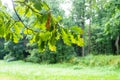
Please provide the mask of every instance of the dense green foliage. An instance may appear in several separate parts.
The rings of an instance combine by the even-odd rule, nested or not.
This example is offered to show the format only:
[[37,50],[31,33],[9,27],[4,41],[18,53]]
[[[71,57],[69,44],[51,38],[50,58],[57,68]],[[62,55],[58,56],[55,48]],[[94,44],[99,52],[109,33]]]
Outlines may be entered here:
[[94,2],[93,0],[92,5],[92,9],[96,10],[92,12],[94,14],[90,17],[92,17],[91,28],[91,41],[93,42],[90,44],[94,46],[91,46],[92,51],[96,53],[97,53],[101,54],[99,53],[111,54],[111,53],[115,54],[119,54],[119,49],[117,49],[117,45],[119,48],[120,42],[119,38],[117,41],[117,37],[119,37],[120,35],[119,36],[120,31],[119,33],[120,28],[119,19],[120,6],[119,2],[120,4],[119,0],[118,1],[112,0],[101,0],[97,2]]
[[28,61],[36,63],[42,63],[40,62],[47,63],[61,63],[65,61],[67,62],[73,58],[74,57],[76,57],[76,54],[73,47],[71,46],[67,46],[63,43],[64,42],[60,40],[58,41],[57,42],[57,46],[56,44],[57,49],[56,52],[51,51],[48,49],[47,49],[43,52],[39,52],[38,47],[37,49],[36,44],[32,45],[30,45],[28,44],[29,47],[34,48],[30,50],[29,48],[28,52],[32,55],[29,55],[26,59],[26,61]]

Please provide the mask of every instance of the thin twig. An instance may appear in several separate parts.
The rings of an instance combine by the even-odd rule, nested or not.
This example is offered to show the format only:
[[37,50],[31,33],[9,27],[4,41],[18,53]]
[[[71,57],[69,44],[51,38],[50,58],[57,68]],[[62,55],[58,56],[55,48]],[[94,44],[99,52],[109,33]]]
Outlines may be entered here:
[[24,26],[25,28],[32,31],[33,32],[38,32],[31,29],[26,26],[21,18],[17,12],[15,8],[14,1],[12,0],[13,10],[14,8],[15,13],[19,20]]
[[42,15],[40,12],[35,10],[27,4],[26,4],[25,0],[24,2],[18,1],[13,1],[17,3],[22,3],[34,12],[38,14]]

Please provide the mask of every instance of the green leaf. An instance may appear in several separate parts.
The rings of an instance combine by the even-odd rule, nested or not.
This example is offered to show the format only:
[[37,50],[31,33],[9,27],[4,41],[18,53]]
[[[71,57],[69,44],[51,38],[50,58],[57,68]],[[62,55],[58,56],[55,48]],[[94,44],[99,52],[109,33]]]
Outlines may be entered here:
[[18,12],[18,14],[23,15],[24,15],[26,10],[24,6],[22,7],[17,6]]
[[41,41],[41,44],[38,43],[39,51],[42,52],[45,50],[46,46],[46,42],[45,41]]
[[0,37],[3,37],[4,36],[4,32],[5,28],[4,26],[0,25]]
[[38,11],[42,10],[42,6],[43,7],[41,3],[41,1],[37,0],[34,1],[34,0],[33,1],[34,5],[34,6]]
[[25,16],[29,11],[29,7],[27,7],[25,11]]
[[21,22],[17,22],[16,25],[20,28],[24,28],[24,26]]
[[43,1],[43,6],[45,10],[49,10],[50,9],[48,5],[47,5],[45,1]]
[[26,15],[28,17],[30,17],[32,14],[32,12],[33,11],[29,10]]
[[63,18],[60,16],[58,16],[57,19],[59,21]]
[[39,34],[36,34],[36,36],[33,36],[35,42],[41,41],[39,40],[41,39],[39,35]]
[[59,35],[61,34],[57,32],[56,38],[54,39],[59,40],[61,35]]
[[47,41],[49,36],[46,35],[46,33],[42,33],[42,31],[39,35],[42,40],[43,41]]
[[32,30],[28,29],[25,29],[24,32],[24,34],[33,34]]
[[49,41],[48,45],[50,50],[52,51],[56,51],[56,46],[51,44]]
[[79,27],[78,26],[75,26],[71,27],[71,32],[78,34],[83,34],[83,30]]
[[29,41],[31,44],[35,42],[38,42],[40,40],[35,38],[39,38],[40,37],[33,36],[31,40]]
[[76,42],[77,45],[80,46],[84,46],[84,42],[83,38],[80,38],[79,34],[78,36],[78,40]]
[[42,41],[46,41],[50,40],[51,36],[51,32],[47,31],[48,32],[43,32],[39,33],[39,36]]
[[65,44],[70,45],[71,45],[71,43],[70,39],[68,35],[65,31],[63,28],[61,32],[62,32],[62,38]]
[[70,37],[71,42],[75,44],[76,42],[76,41],[73,35],[69,35]]
[[7,41],[11,39],[11,35],[13,34],[9,33],[5,35],[5,38]]
[[16,25],[14,25],[15,33],[20,34],[20,30],[18,26]]
[[19,37],[18,39],[17,35],[13,34],[13,41],[14,43],[18,43],[19,41]]

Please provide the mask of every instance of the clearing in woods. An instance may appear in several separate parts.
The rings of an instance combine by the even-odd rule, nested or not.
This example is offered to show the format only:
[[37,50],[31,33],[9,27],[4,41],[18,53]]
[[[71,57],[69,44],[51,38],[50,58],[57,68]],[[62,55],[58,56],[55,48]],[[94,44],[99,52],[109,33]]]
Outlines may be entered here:
[[120,70],[119,70],[112,68],[112,66],[96,67],[84,67],[79,65],[78,67],[78,65],[66,64],[67,63],[63,64],[38,64],[26,62],[20,61],[6,62],[2,60],[0,62],[0,80],[120,80]]

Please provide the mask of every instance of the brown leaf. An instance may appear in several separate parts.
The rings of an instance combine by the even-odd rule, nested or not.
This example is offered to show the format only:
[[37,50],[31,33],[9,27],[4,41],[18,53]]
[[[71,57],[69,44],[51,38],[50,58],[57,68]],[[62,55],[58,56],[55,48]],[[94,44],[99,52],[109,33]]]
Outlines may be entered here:
[[50,28],[51,17],[51,13],[49,11],[47,20],[46,25],[46,29],[49,30]]

